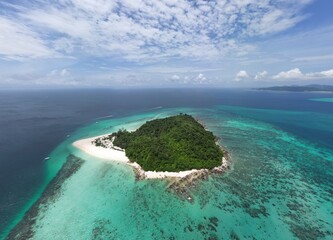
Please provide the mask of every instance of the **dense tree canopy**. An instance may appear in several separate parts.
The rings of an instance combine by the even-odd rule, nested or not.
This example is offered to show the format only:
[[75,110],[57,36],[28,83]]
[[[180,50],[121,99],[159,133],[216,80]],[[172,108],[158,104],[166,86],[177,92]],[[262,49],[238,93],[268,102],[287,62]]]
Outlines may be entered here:
[[215,143],[216,139],[212,132],[206,131],[203,126],[196,121],[192,116],[185,114],[149,121],[133,132],[129,132],[124,129],[120,130],[112,135],[116,137],[113,144],[126,150],[126,155],[131,161],[136,162],[141,165],[144,170],[149,171],[180,171],[194,169],[200,169],[204,168],[211,169],[221,164],[223,153],[220,147]]

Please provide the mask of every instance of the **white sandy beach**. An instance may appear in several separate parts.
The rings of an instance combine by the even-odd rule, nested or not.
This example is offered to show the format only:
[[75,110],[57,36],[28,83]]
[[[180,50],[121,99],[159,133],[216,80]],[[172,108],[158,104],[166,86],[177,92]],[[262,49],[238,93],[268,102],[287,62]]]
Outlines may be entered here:
[[[76,141],[73,144],[73,146],[90,155],[107,161],[115,161],[122,162],[136,169],[143,178],[148,179],[176,178],[182,178],[200,170],[195,169],[191,170],[176,172],[168,172],[144,171],[140,165],[136,162],[132,163],[126,155],[124,150],[118,148],[113,146],[112,142],[109,142],[110,148],[106,148],[98,146],[95,146],[92,142],[96,139],[102,137],[110,135],[108,134],[103,135]],[[221,167],[227,167],[227,162],[225,158],[223,158]]]
[[92,156],[106,160],[110,160],[114,161],[125,162],[125,163],[130,162],[125,153],[125,151],[122,151],[116,150],[112,148],[107,148],[95,146],[92,142],[96,139],[102,137],[107,136],[109,135],[102,135],[96,137],[79,140],[74,142],[73,145],[74,146],[79,149]]

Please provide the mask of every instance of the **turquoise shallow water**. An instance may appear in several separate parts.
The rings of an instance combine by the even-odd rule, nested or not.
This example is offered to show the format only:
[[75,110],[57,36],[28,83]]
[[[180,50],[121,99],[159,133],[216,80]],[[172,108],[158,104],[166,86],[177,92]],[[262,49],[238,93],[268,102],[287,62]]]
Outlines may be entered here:
[[[99,121],[80,129],[55,149],[46,163],[46,176],[45,185],[56,175],[70,153],[84,160],[82,167],[63,183],[56,199],[41,205],[33,229],[33,239],[298,239],[333,239],[332,194],[333,190],[332,175],[333,150],[329,148],[303,139],[274,125],[274,117],[281,116],[280,121],[301,120],[310,113],[244,108],[225,106],[217,106],[213,108],[194,109],[182,108],[154,110],[129,117]],[[168,116],[180,112],[185,112],[193,115],[203,121],[208,128],[221,138],[221,144],[229,150],[232,160],[232,169],[224,175],[211,177],[192,190],[194,203],[183,201],[173,193],[166,191],[169,183],[165,180],[151,180],[135,181],[132,169],[122,164],[106,162],[87,155],[71,146],[72,141],[79,139],[112,132],[122,127],[133,128],[150,119]],[[326,130],[330,133],[333,120],[331,115],[317,113],[316,117],[326,124]],[[322,123],[313,128],[324,132]]]

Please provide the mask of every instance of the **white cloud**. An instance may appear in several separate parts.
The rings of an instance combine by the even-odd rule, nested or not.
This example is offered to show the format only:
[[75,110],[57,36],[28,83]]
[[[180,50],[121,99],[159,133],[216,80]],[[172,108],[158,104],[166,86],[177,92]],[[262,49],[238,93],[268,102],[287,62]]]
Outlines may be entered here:
[[326,79],[333,79],[333,69],[328,70],[319,72],[302,73],[300,69],[299,68],[295,68],[285,72],[281,72],[276,75],[272,76],[272,79],[277,80],[307,80]]
[[333,59],[333,55],[314,55],[316,56],[312,56],[298,57],[293,59],[292,62],[305,62],[322,61],[332,61]]
[[251,78],[250,77],[246,71],[244,70],[242,70],[237,73],[235,78],[234,81],[239,82],[245,79]]
[[303,80],[316,80],[329,79],[333,79],[333,69],[326,70],[326,71],[315,72],[303,73],[299,68],[295,68],[288,71],[283,71],[275,75],[269,75],[267,71],[258,72],[255,76],[254,74],[254,76],[247,73],[246,71],[242,70],[238,72],[234,80],[234,81],[239,82],[245,80],[264,81],[268,81],[277,80],[282,81]]
[[193,85],[200,84],[205,84],[210,83],[210,81],[204,74],[200,73],[199,74],[195,76],[181,75],[175,74],[168,78],[166,79],[170,82],[184,84],[195,84]]
[[303,78],[304,75],[303,74],[300,70],[299,68],[295,68],[285,72],[284,71],[279,73],[271,78],[275,79],[298,79]]
[[264,35],[279,32],[287,29],[295,25],[299,22],[304,19],[304,16],[293,16],[293,12],[289,11],[284,11],[280,9],[274,9],[270,11],[269,11],[264,15],[260,18],[256,19],[251,19],[248,23],[248,34],[253,35]]
[[[78,78],[70,75],[69,69],[55,69],[47,73],[40,73],[31,69],[25,73],[7,74],[1,76],[2,80],[2,84],[7,85],[18,85],[21,87],[34,85],[43,86],[68,86],[89,85],[83,82]],[[93,84],[88,84],[91,85]]]
[[178,80],[180,80],[180,76],[179,76],[175,74],[175,76],[174,74],[171,78],[171,80],[177,81]]
[[201,72],[195,79],[194,77],[194,82],[197,83],[202,84],[200,83],[204,83],[208,80],[207,79]]
[[[56,0],[40,5],[11,6],[16,9],[10,21],[5,15],[1,18],[11,22],[11,24],[5,24],[8,34],[4,35],[6,45],[0,51],[7,58],[22,57],[44,57],[59,52],[65,54],[85,54],[95,56],[114,56],[130,61],[152,61],[177,58],[206,59],[219,58],[231,54],[240,56],[246,54],[255,47],[240,40],[250,36],[258,36],[277,33],[292,27],[303,18],[300,9],[307,5],[310,1],[281,0],[277,2],[252,0],[240,1],[196,1],[195,4],[186,0],[173,1],[175,0],[156,1],[140,0],[135,1],[125,0],[108,1],[104,0]],[[30,44],[28,50],[20,47],[26,39]]]
[[255,75],[254,79],[257,80],[261,80],[266,78],[268,74],[268,72],[266,71],[261,71],[263,72],[259,72]]
[[68,77],[70,75],[70,71],[67,69],[66,68],[59,70],[60,69],[55,69],[50,72],[47,76],[50,77]]
[[[319,77],[320,76],[322,76],[332,78],[333,76],[333,69],[328,70],[319,72]],[[314,73],[317,74],[318,74],[318,73]]]
[[0,57],[7,59],[18,60],[22,60],[26,58],[43,58],[52,56],[56,55],[54,51],[48,48],[47,43],[42,39],[40,35],[36,33],[26,25],[22,23],[11,20],[4,17],[0,16]]
[[[297,68],[277,73],[282,69],[290,69],[296,66],[302,69],[330,69],[332,43],[332,26],[328,26],[305,30],[282,32],[292,27],[306,17],[303,13],[311,10],[302,11],[312,0],[214,0],[210,1],[168,0],[155,1],[145,0],[45,0],[42,5],[40,1],[7,3],[0,2],[0,40],[0,83],[4,82],[5,77],[11,75],[18,78],[20,72],[21,78],[33,82],[34,77],[44,81],[72,81],[90,78],[94,84],[98,74],[101,83],[164,84],[178,83],[184,84],[213,83],[217,85],[223,82],[239,87],[239,81],[245,84],[260,84],[274,80],[313,79],[331,78],[330,71],[303,73]],[[275,76],[259,70],[268,69]],[[30,72],[30,78],[24,78],[24,73]],[[44,62],[44,58],[59,58],[63,59],[49,59]],[[246,69],[241,71],[235,76],[236,71]],[[129,70],[134,76],[128,75]]]
[[66,69],[62,69],[60,73],[61,76],[64,77],[69,75],[71,73]]

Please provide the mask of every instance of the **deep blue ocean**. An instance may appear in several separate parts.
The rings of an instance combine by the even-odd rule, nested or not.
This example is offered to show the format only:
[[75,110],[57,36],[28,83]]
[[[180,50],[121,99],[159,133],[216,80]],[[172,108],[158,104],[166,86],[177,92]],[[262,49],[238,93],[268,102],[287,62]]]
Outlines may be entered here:
[[[314,101],[310,99],[327,98],[333,98],[333,94],[315,93],[272,92],[267,91],[220,89],[153,89],[119,90],[103,89],[49,90],[0,90],[0,240],[4,237],[17,221],[17,217],[42,186],[46,177],[45,166],[49,154],[60,144],[81,128],[93,123],[111,119],[119,119],[166,109],[189,109],[194,112],[198,111],[198,116],[208,121],[211,125],[212,130],[216,129],[225,135],[225,145],[234,146],[235,156],[240,158],[241,154],[237,155],[237,151],[241,151],[241,147],[237,148],[228,130],[216,124],[220,114],[224,116],[223,121],[229,124],[229,129],[248,129],[249,125],[245,126],[245,120],[239,125],[241,121],[232,123],[232,118],[238,119],[246,119],[248,124],[252,121],[263,128],[260,124],[266,124],[275,129],[290,134],[286,141],[290,141],[290,136],[294,137],[303,144],[309,144],[314,150],[318,151],[318,167],[312,164],[311,168],[306,169],[307,165],[300,161],[307,161],[305,154],[290,164],[297,167],[297,171],[313,171],[309,174],[312,180],[325,185],[323,189],[328,206],[332,206],[333,182],[332,176],[333,134],[333,103],[328,101]],[[333,223],[327,220],[328,215],[332,216],[332,212],[323,213],[325,223],[323,228],[327,234],[307,235],[316,238],[330,239]],[[233,184],[231,177],[222,180],[235,188],[234,194],[242,195],[237,190],[237,184]],[[234,164],[235,172],[245,166]],[[293,233],[301,239],[301,235],[297,235],[298,229],[292,229]],[[209,113],[209,109],[214,109],[214,113]],[[276,154],[284,149],[276,149]],[[321,219],[320,214],[313,219]],[[329,172],[322,172],[324,168]],[[262,154],[261,151],[253,154]],[[262,133],[258,132],[258,138]]]

